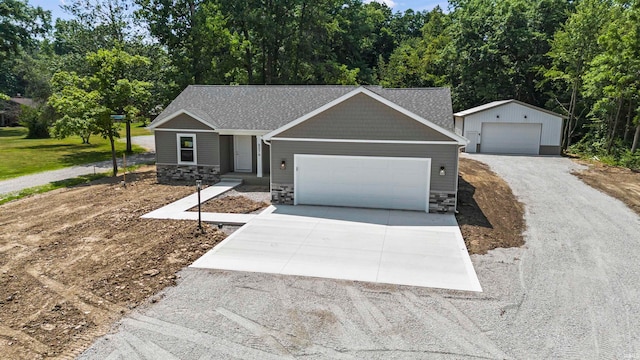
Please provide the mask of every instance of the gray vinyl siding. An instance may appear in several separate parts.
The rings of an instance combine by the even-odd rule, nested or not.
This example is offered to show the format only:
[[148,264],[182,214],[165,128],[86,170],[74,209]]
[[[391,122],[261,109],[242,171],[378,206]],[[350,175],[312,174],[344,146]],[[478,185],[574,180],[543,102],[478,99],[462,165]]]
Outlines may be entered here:
[[220,146],[219,141],[219,134],[215,133],[205,133],[201,132],[196,134],[197,138],[197,147],[198,151],[197,155],[198,165],[220,165],[220,157],[219,150]]
[[176,132],[166,131],[154,131],[155,140],[156,148],[156,162],[159,164],[177,164],[177,143]]
[[216,133],[191,133],[187,130],[178,132],[170,131],[154,131],[156,146],[156,162],[159,164],[178,164],[177,133],[192,134],[196,135],[197,156],[197,165],[220,165],[219,148],[219,135]]
[[449,137],[415,120],[364,94],[359,94],[277,135],[282,138],[305,138],[338,139],[393,140],[434,141],[452,141]]
[[212,128],[193,118],[185,114],[181,114],[161,125],[156,128],[160,129],[164,128],[167,129],[188,129],[209,130],[213,130]]
[[[340,155],[351,156],[409,157],[431,158],[431,190],[444,191],[456,191],[457,177],[458,171],[457,167],[458,145],[407,144],[351,143],[323,142],[281,141],[273,139],[271,143],[271,153],[272,157],[271,168],[271,182],[281,184],[294,184],[294,154]],[[445,166],[446,176],[440,176],[439,172],[441,166]],[[280,170],[280,164],[284,160],[287,165],[285,170]]]
[[220,169],[221,175],[233,171],[233,136],[227,135],[219,135],[220,149]]

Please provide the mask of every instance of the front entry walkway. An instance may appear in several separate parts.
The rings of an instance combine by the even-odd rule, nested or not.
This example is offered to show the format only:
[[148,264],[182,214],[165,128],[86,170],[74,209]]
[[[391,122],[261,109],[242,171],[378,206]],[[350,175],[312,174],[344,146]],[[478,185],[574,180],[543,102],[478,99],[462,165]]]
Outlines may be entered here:
[[298,205],[294,206],[273,206],[253,219],[195,262],[191,267],[306,276],[473,291],[482,291],[454,215],[388,210],[343,208]]

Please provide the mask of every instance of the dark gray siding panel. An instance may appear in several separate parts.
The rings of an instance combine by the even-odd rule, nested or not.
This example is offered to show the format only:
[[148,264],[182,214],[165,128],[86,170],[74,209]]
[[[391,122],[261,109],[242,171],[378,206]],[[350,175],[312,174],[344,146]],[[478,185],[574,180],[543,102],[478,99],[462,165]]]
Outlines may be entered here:
[[255,173],[257,172],[257,145],[256,138],[255,136],[251,136],[251,142],[252,162],[252,172]]
[[162,131],[155,131],[154,134],[155,138],[156,150],[156,162],[159,164],[177,164],[177,143],[176,132]]
[[195,133],[189,133],[187,130],[179,132],[169,131],[154,131],[156,146],[156,156],[158,164],[178,164],[177,151],[177,133],[188,134],[192,134],[196,136],[197,154],[197,159],[198,165],[219,165],[219,137],[217,133],[205,133],[201,132]]
[[232,145],[233,141],[233,137],[229,135],[219,135],[220,149],[220,169],[221,175],[233,171],[233,147]]
[[212,128],[193,118],[185,114],[181,114],[167,122],[158,127],[160,129],[164,128],[169,129],[190,129],[209,130],[213,130]]
[[364,94],[358,94],[304,122],[285,131],[277,136],[284,138],[307,138],[340,139],[394,140],[435,141],[452,141],[450,138]]
[[[348,143],[325,142],[279,141],[273,139],[272,146],[271,178],[273,183],[284,184],[293,184],[294,160],[294,154],[342,155],[349,156],[410,157],[432,158],[431,181],[431,189],[441,191],[456,191],[458,145],[399,144]],[[446,176],[439,176],[440,166],[445,166]],[[283,160],[287,162],[286,170],[281,170],[280,165]]]
[[[203,132],[195,133],[197,137],[197,157],[198,165],[220,165],[220,157],[219,150],[220,146],[219,141],[219,135],[216,133]],[[185,133],[189,133],[186,130]]]
[[262,160],[263,174],[269,174],[270,172],[270,146],[266,145],[263,141],[262,146]]
[[549,146],[541,145],[539,149],[539,154],[542,155],[560,155],[561,153],[561,146]]

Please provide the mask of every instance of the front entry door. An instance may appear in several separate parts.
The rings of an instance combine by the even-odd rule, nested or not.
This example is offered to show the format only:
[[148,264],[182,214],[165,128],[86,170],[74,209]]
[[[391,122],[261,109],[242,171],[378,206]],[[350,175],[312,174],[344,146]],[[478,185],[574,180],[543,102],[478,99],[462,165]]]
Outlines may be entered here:
[[252,172],[252,145],[251,136],[239,135],[234,135],[234,147],[235,161],[234,163],[236,172]]

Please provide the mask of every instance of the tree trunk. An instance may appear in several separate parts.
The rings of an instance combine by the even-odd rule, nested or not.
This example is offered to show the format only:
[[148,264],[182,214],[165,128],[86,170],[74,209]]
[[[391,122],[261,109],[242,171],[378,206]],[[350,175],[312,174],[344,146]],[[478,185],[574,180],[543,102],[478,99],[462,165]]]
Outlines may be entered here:
[[636,129],[632,145],[631,151],[633,154],[637,150],[639,141],[640,139],[640,119],[636,128]]
[[625,143],[628,139],[628,135],[630,134],[632,126],[631,120],[633,120],[631,116],[633,103],[632,99],[629,99],[628,110],[626,120],[625,129],[624,133],[623,140]]
[[616,114],[613,120],[613,126],[607,146],[607,148],[606,152],[610,155],[611,148],[615,139],[616,131],[617,133],[617,128],[622,107],[623,99],[624,98],[620,97],[618,103]]
[[564,138],[563,145],[562,149],[566,151],[571,144],[571,139],[573,131],[573,124],[575,121],[575,110],[577,102],[578,81],[574,81],[572,88],[572,92],[569,107],[569,118],[565,125]]
[[109,133],[109,139],[111,147],[112,158],[113,172],[113,176],[116,177],[117,175],[118,170],[116,152],[115,147],[115,143],[114,139],[113,134]]
[[253,56],[251,46],[251,42],[249,36],[249,32],[247,28],[246,29],[246,24],[243,23],[243,30],[244,36],[246,40],[249,44],[250,45],[245,48],[245,57],[246,67],[248,78],[248,84],[254,84],[253,71]]

